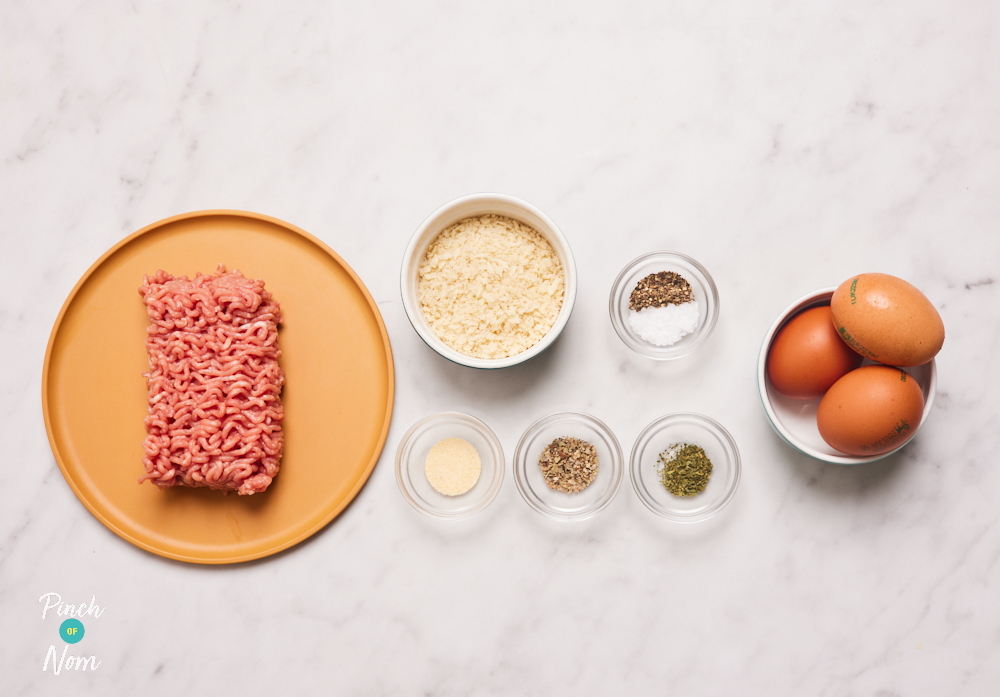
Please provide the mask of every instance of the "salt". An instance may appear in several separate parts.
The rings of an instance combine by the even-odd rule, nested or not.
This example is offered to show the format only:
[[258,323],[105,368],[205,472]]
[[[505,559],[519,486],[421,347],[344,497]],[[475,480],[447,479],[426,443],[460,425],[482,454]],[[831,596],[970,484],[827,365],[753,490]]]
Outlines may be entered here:
[[693,300],[679,305],[670,304],[662,307],[648,307],[640,311],[629,310],[629,323],[634,332],[642,339],[657,346],[663,347],[672,345],[696,329],[699,321],[699,310],[697,301]]

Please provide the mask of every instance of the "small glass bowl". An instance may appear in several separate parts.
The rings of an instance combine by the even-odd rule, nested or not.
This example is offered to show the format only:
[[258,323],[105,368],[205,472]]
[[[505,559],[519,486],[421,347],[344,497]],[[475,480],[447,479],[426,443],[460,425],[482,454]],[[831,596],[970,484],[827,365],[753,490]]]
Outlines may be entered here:
[[[529,506],[546,516],[560,520],[581,520],[594,516],[609,504],[620,487],[623,469],[621,448],[615,436],[605,424],[593,417],[582,413],[564,412],[542,418],[529,426],[517,445],[514,455],[514,475],[517,488]],[[596,446],[598,462],[598,472],[592,483],[581,492],[570,494],[549,488],[543,477],[538,461],[545,448],[558,437],[575,437]]]
[[[613,284],[610,297],[610,316],[615,330],[624,343],[635,352],[656,360],[676,359],[689,354],[706,341],[717,323],[719,312],[719,298],[717,289],[711,276],[705,268],[691,257],[673,252],[660,251],[646,254],[630,262],[620,273]],[[662,271],[673,271],[681,275],[691,284],[694,296],[699,306],[699,322],[696,329],[672,345],[663,347],[647,342],[635,333],[628,321],[630,295],[640,280],[651,274]]]
[[[500,489],[504,475],[504,457],[500,443],[493,431],[485,423],[474,417],[460,412],[445,412],[425,418],[413,425],[401,440],[396,457],[396,479],[403,497],[417,510],[431,517],[441,519],[457,519],[470,516],[481,511],[493,501]],[[424,469],[425,460],[431,448],[443,438],[459,437],[473,445],[480,456],[482,468],[478,482],[467,492],[457,496],[447,496],[436,491],[428,481]]]
[[[655,419],[638,437],[631,454],[630,470],[633,486],[641,501],[654,513],[675,522],[690,523],[706,520],[724,508],[732,498],[738,486],[741,473],[741,463],[738,449],[731,435],[714,419],[694,413],[675,413]],[[701,446],[714,466],[705,491],[690,497],[679,497],[669,493],[660,480],[658,456],[672,445],[688,443]]]

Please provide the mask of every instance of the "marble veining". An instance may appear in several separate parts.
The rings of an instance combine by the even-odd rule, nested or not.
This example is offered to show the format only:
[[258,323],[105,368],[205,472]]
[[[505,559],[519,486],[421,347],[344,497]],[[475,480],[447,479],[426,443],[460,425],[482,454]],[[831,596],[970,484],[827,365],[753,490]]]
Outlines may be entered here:
[[[558,694],[810,695],[887,697],[995,694],[999,682],[1000,445],[998,231],[1000,10],[988,2],[953,8],[926,0],[831,4],[652,3],[323,3],[57,2],[0,5],[0,337],[10,349],[0,371],[4,488],[0,517],[0,663],[5,695],[311,693],[383,695]],[[123,237],[168,215],[209,208],[241,208],[285,219],[324,240],[354,268],[375,298],[392,341],[396,373],[395,411],[384,452],[368,483],[344,513],[312,539],[271,558],[236,566],[202,567],[158,558],[117,538],[81,505],[55,466],[41,416],[42,363],[51,327],[68,293],[93,262]],[[935,410],[915,441],[897,455],[862,468],[826,465],[791,450],[768,426],[753,380],[760,341],[775,316],[795,298],[867,270],[909,279],[931,298],[946,323]],[[574,316],[553,349],[525,365],[493,373],[462,369],[433,354],[412,331],[399,300],[398,267],[408,238],[426,216],[453,197],[493,190],[528,199],[555,220],[572,244],[581,281]],[[738,494],[720,516],[690,527],[653,518],[625,479],[611,506],[591,520],[565,525],[539,516],[520,499],[509,466],[518,438],[531,421],[560,410],[587,411],[611,426],[626,456],[646,424],[669,411],[701,411],[725,424],[739,445],[745,470]],[[695,355],[661,365],[630,353],[611,328],[607,307],[611,283],[627,261],[658,248],[688,253],[708,268],[720,289],[721,315],[713,336]],[[423,517],[405,503],[394,480],[394,454],[404,431],[426,414],[462,410],[484,419],[500,437],[509,468],[496,502],[475,518],[446,524]],[[62,653],[58,615],[42,619],[39,597],[52,591],[69,603],[106,607],[67,654],[99,659],[97,670],[41,670],[50,644]]]

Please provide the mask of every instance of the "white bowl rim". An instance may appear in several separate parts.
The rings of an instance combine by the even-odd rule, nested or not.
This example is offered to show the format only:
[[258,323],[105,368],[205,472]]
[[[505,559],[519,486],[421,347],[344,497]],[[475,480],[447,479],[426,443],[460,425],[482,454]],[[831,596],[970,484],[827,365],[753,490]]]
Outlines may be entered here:
[[[797,314],[812,306],[821,306],[829,303],[829,298],[835,292],[836,286],[817,290],[802,296],[785,308],[771,325],[763,340],[758,357],[757,372],[758,394],[769,422],[778,435],[796,450],[816,459],[833,464],[844,465],[857,465],[881,460],[897,452],[913,441],[917,433],[902,444],[886,452],[866,457],[840,456],[822,452],[799,441],[781,424],[767,396],[766,369],[767,356],[774,337],[779,329],[790,319],[793,312]],[[917,428],[918,433],[929,417],[935,398],[937,377],[936,362],[933,358],[929,364],[929,382],[921,421]]]
[[[427,216],[411,237],[404,253],[400,274],[400,291],[404,310],[411,325],[421,339],[437,353],[456,364],[479,369],[500,369],[524,363],[547,349],[559,336],[568,322],[574,308],[577,291],[577,278],[575,260],[566,237],[552,219],[539,209],[526,201],[506,194],[482,192],[462,196],[446,203]],[[422,316],[422,311],[408,292],[408,275],[409,261],[414,255],[424,235],[435,221],[452,209],[471,202],[486,204],[497,202],[521,208],[539,218],[549,229],[537,231],[548,239],[550,233],[558,243],[555,247],[564,271],[564,297],[562,307],[554,325],[540,341],[525,351],[502,359],[485,359],[468,356],[450,347],[414,318]]]
[[[502,446],[496,434],[484,421],[467,413],[455,411],[445,411],[426,416],[412,425],[400,440],[395,456],[395,473],[398,487],[405,500],[420,513],[439,520],[456,520],[469,517],[487,508],[496,498],[504,482],[506,465]],[[478,505],[468,510],[455,514],[444,513],[426,509],[417,502],[405,485],[402,474],[403,465],[402,461],[404,448],[420,428],[432,422],[447,418],[468,421],[483,429],[485,436],[495,450],[497,461],[495,468],[498,474],[491,483],[486,495]]]

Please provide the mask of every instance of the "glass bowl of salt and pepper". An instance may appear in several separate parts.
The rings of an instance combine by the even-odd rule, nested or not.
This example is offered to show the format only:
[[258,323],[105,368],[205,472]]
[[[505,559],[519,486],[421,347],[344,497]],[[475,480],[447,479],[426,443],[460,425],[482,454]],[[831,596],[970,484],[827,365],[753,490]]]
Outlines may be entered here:
[[656,360],[669,360],[688,355],[705,342],[717,323],[719,311],[718,291],[711,276],[705,268],[691,257],[675,252],[659,251],[643,255],[626,265],[613,284],[610,299],[610,313],[613,326],[624,343],[635,352]]

